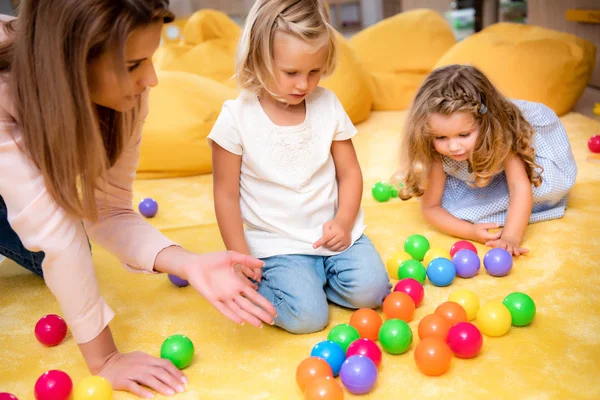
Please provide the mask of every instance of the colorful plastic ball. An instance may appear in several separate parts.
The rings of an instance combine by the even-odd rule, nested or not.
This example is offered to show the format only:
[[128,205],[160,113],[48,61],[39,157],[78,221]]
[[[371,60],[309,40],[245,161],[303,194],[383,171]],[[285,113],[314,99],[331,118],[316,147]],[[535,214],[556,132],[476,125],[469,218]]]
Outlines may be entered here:
[[356,355],[363,355],[369,357],[374,363],[378,368],[381,363],[382,355],[381,350],[377,344],[373,341],[369,339],[365,338],[360,338],[350,344],[346,353],[346,358]]
[[362,338],[367,338],[371,340],[376,341],[378,337],[379,330],[383,322],[381,317],[375,310],[367,308],[362,308],[355,311],[351,316],[349,323],[356,328]]
[[334,342],[338,343],[346,353],[349,345],[356,340],[360,338],[360,334],[356,328],[348,324],[339,324],[333,328],[329,333],[327,339]]
[[412,343],[413,335],[411,328],[405,321],[398,319],[389,319],[381,327],[379,334],[379,340],[384,350],[391,354],[401,354],[407,351]]
[[503,301],[503,303],[508,309],[511,314],[512,321],[512,325],[518,327],[529,325],[534,319],[536,312],[536,306],[532,298],[527,294],[519,292],[515,292],[508,295]]
[[416,280],[421,284],[424,283],[427,275],[427,271],[421,262],[417,260],[411,259],[405,261],[401,263],[397,271],[397,275],[398,279],[412,278]]
[[43,345],[51,347],[60,344],[66,336],[67,332],[67,325],[63,318],[54,314],[50,314],[41,318],[35,325],[35,335],[38,341]]
[[18,400],[18,399],[15,395],[5,392],[1,392],[0,395],[0,400]]
[[88,376],[79,383],[75,389],[74,394],[74,400],[113,400],[113,389],[109,381],[100,376]]
[[35,398],[38,400],[65,400],[69,399],[73,389],[73,384],[69,375],[62,371],[58,370],[50,370],[41,375],[36,382],[34,389]]
[[428,376],[439,376],[447,372],[450,368],[452,357],[452,351],[445,341],[435,337],[427,337],[419,342],[414,351],[414,358],[418,369],[424,374]]
[[404,278],[397,282],[394,288],[394,292],[403,292],[411,297],[416,307],[418,307],[422,303],[424,296],[424,289],[421,283],[419,283],[416,279],[412,278]]
[[475,318],[480,307],[480,301],[475,293],[467,289],[458,289],[449,294],[448,301],[452,302],[457,303],[463,307],[467,314],[468,321],[472,321]]
[[311,381],[308,385],[305,392],[305,400],[344,400],[344,391],[338,382],[334,378],[328,377],[319,377]]
[[142,200],[141,200],[138,206],[139,211],[143,216],[147,218],[151,218],[155,216],[157,214],[158,208],[158,204],[155,199],[150,198],[146,198]]
[[400,266],[407,260],[412,260],[412,256],[404,251],[397,251],[389,256],[386,262],[386,268],[391,279],[399,279],[398,274]]
[[188,281],[177,276],[172,274],[168,274],[168,277],[171,283],[176,286],[179,287],[185,287],[189,285],[189,283]]
[[600,153],[600,135],[593,135],[588,141],[588,147],[591,152],[596,153]]
[[451,327],[450,322],[445,318],[439,315],[435,314],[431,314],[422,318],[418,326],[418,335],[421,340],[428,337],[435,337],[440,339],[446,341],[448,333]]
[[437,247],[433,247],[428,250],[423,259],[422,263],[424,266],[428,266],[430,262],[434,260],[436,258],[442,257],[443,258],[448,258],[448,251],[444,249]]
[[387,319],[400,319],[409,323],[413,318],[415,310],[415,304],[412,298],[407,294],[403,292],[393,291],[383,300],[383,312]]
[[450,328],[446,341],[449,346],[455,355],[460,358],[473,358],[480,352],[483,342],[483,336],[476,326],[468,322],[459,322]]
[[314,357],[318,357],[324,359],[330,366],[332,370],[334,377],[338,375],[342,364],[346,357],[345,351],[339,344],[329,340],[321,342],[314,346],[311,352],[310,356]]
[[328,362],[318,357],[308,357],[299,364],[296,370],[296,381],[300,389],[304,392],[311,381],[317,378],[329,376],[329,377],[333,378],[333,372]]
[[423,260],[425,255],[430,248],[430,243],[425,237],[421,235],[416,234],[408,237],[404,244],[404,250],[412,256],[412,258],[420,261]]
[[512,323],[512,317],[510,312],[504,304],[499,302],[491,302],[483,305],[478,311],[476,319],[479,330],[484,334],[488,336],[497,337],[504,335],[509,331]]
[[513,259],[511,254],[507,250],[500,248],[493,248],[486,253],[483,259],[484,264],[485,268],[489,274],[496,277],[500,277],[505,276],[509,273],[512,268],[513,264]]
[[435,310],[435,314],[440,316],[446,319],[452,326],[460,322],[468,322],[468,317],[465,309],[459,304],[451,301],[447,301],[439,305]]
[[454,257],[455,253],[461,250],[465,249],[473,251],[476,254],[478,254],[476,247],[470,242],[465,240],[460,240],[453,244],[453,245],[450,250],[450,257]]
[[[390,191],[391,198],[398,198],[399,194],[399,192],[398,187],[390,183],[386,183]],[[399,187],[401,187],[403,186],[401,183]]]
[[389,185],[382,182],[377,182],[372,186],[371,191],[373,197],[376,201],[381,202],[387,202],[392,196],[392,191]]
[[450,285],[455,278],[456,274],[456,268],[453,263],[449,259],[443,258],[435,258],[429,265],[427,269],[427,276],[429,280],[433,285],[442,287]]
[[355,355],[346,359],[343,364],[340,371],[340,379],[350,393],[358,395],[366,394],[372,390],[376,383],[378,374],[376,366],[370,358],[360,355]]
[[194,357],[195,350],[192,342],[186,335],[177,334],[169,337],[162,343],[160,354],[161,358],[170,360],[178,369],[183,369],[190,365]]
[[470,278],[474,276],[479,272],[480,266],[480,259],[476,253],[468,249],[463,249],[456,252],[452,258],[452,261],[455,266],[456,270],[456,275],[462,278]]

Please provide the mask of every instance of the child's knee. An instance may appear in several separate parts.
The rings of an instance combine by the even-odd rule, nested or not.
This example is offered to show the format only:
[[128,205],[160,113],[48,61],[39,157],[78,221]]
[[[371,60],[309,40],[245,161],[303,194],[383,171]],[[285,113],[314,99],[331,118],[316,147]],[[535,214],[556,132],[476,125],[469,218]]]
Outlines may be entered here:
[[374,273],[370,275],[358,280],[356,286],[353,288],[351,298],[348,300],[357,308],[375,308],[381,306],[386,296],[390,293],[391,285],[387,274]]
[[292,333],[299,334],[304,334],[317,332],[322,330],[327,326],[329,319],[328,304],[326,298],[321,301],[316,301],[307,298],[300,299],[292,303],[284,302],[277,308],[278,316],[276,321],[276,325]]

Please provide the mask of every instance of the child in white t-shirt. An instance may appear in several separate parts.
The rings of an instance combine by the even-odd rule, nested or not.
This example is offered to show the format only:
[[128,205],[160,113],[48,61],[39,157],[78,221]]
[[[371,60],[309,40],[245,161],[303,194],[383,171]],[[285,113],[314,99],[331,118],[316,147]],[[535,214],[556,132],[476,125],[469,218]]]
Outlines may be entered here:
[[373,244],[364,234],[364,217],[360,206],[363,184],[361,171],[351,139],[357,132],[334,93],[318,86],[321,77],[333,72],[336,54],[335,38],[323,0],[257,0],[250,11],[239,43],[237,77],[242,92],[238,98],[225,103],[209,137],[213,152],[214,193],[216,214],[221,234],[227,248],[260,258],[265,262],[262,272],[243,271],[258,284],[259,292],[274,304],[278,313],[275,324],[293,333],[308,333],[322,330],[328,323],[328,300],[348,308],[379,307],[391,288],[385,267]]

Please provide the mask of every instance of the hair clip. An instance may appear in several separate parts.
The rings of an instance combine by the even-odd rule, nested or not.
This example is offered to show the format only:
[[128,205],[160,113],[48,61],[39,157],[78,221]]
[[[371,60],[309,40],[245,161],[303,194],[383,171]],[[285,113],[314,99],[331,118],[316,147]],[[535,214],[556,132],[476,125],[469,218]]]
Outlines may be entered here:
[[488,109],[484,103],[482,102],[478,111],[479,114],[482,115],[486,114],[488,110]]

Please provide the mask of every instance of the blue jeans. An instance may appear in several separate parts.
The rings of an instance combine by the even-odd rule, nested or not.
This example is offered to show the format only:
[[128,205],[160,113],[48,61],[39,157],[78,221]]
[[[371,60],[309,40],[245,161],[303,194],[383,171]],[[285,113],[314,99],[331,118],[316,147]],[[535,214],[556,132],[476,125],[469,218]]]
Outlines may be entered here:
[[0,254],[1,254],[39,276],[43,277],[42,262],[45,256],[44,252],[32,252],[26,249],[17,235],[8,223],[7,216],[7,207],[2,197],[0,195]]
[[278,315],[275,321],[276,325],[292,333],[310,333],[322,330],[329,323],[328,300],[339,305],[350,309],[379,307],[390,292],[391,286],[387,272],[379,254],[367,236],[363,235],[348,249],[340,254],[332,256],[292,255],[281,255],[264,258],[263,276],[259,286],[259,293],[274,304]]

